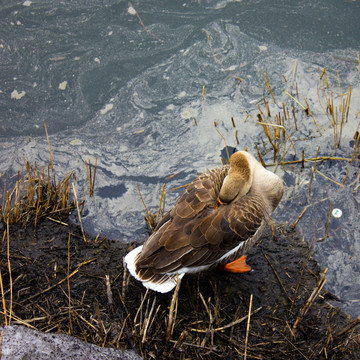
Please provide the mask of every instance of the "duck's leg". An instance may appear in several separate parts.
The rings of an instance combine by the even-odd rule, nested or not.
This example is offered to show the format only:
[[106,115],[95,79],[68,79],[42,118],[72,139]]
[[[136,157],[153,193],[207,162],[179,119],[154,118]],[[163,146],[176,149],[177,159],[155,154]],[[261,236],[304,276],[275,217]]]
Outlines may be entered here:
[[250,266],[246,264],[246,255],[242,256],[238,259],[234,261],[219,267],[220,270],[225,271],[236,273],[241,273],[248,272],[252,269],[251,268]]

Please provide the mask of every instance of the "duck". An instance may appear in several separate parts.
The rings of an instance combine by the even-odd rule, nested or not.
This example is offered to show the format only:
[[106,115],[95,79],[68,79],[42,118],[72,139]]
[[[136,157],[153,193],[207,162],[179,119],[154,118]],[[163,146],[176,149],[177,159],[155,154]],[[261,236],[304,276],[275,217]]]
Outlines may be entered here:
[[147,288],[162,293],[166,293],[172,290],[186,273],[196,273],[217,267],[221,270],[236,273],[248,272],[252,269],[246,262],[246,252],[256,243],[271,218],[272,213],[278,205],[283,195],[283,186],[281,178],[274,173],[264,168],[260,162],[247,151],[237,151],[231,155],[228,165],[209,170],[199,176],[187,186],[184,192],[178,199],[175,204],[162,218],[144,244],[135,248],[125,256],[125,262],[130,274]]

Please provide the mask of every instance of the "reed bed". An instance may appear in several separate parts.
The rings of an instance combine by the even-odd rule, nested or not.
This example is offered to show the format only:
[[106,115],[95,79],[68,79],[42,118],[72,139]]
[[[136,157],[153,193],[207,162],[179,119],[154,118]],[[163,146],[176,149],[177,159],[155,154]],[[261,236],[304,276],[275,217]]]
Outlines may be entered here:
[[16,183],[12,188],[8,189],[6,182],[3,187],[2,202],[0,209],[0,216],[2,224],[20,224],[25,227],[31,222],[35,229],[39,221],[43,218],[47,218],[53,221],[61,221],[66,220],[73,211],[75,206],[75,202],[71,197],[71,193],[70,189],[72,177],[71,173],[58,182],[50,164],[46,167],[39,168],[36,162],[32,165],[27,161],[25,174],[18,173]]

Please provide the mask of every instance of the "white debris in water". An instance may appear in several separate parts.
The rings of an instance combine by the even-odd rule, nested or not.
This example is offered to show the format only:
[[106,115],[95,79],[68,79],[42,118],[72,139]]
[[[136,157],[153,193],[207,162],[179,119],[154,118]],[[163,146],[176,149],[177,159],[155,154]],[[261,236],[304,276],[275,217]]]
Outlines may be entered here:
[[182,91],[178,94],[178,98],[182,98],[186,96],[187,92],[186,94],[186,91]]
[[82,140],[78,139],[73,139],[75,140],[70,141],[70,145],[77,146],[81,145],[83,144]]
[[32,3],[32,1],[30,1],[26,0],[25,2],[24,0],[23,6],[27,6],[27,7],[31,5]]
[[197,118],[195,117],[198,115],[197,111],[194,111],[196,110],[189,108],[184,109],[181,113],[181,117],[185,119]]
[[12,91],[11,95],[11,99],[15,99],[18,100],[25,96],[26,92],[25,91],[21,91],[20,94],[16,89]]
[[96,57],[95,59],[94,57],[94,61],[99,64],[100,64],[101,60],[100,62],[100,58]]
[[113,33],[113,31],[109,31],[108,35],[111,36]]
[[229,67],[225,70],[231,71],[234,71],[235,70],[237,66],[235,65],[233,65]]
[[65,90],[67,86],[67,81],[64,81],[60,83],[58,87],[60,90]]
[[183,50],[179,52],[183,52],[183,56],[186,56],[190,51],[189,47],[188,49],[186,49],[185,51]]
[[136,11],[132,6],[129,6],[128,11],[129,14],[132,15],[136,15],[137,12]]
[[108,104],[106,104],[105,107],[100,110],[100,113],[103,115],[107,113],[111,110],[113,109],[114,105],[110,103]]
[[260,51],[260,52],[265,51],[268,49],[267,46],[263,45],[262,45],[258,46],[258,47]]
[[34,87],[32,88],[36,88],[38,84],[35,82],[34,82],[32,86]]
[[342,215],[342,211],[340,209],[336,208],[334,210],[333,208],[332,215],[332,216],[336,218],[340,218]]

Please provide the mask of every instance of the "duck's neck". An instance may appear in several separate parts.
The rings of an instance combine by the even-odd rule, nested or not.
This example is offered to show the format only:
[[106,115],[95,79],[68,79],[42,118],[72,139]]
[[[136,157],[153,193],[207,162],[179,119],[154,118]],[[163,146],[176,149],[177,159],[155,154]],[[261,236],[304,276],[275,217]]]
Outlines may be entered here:
[[257,193],[262,194],[267,202],[271,212],[274,210],[280,201],[283,194],[283,190],[282,181],[277,175],[272,172],[267,170],[261,166],[259,166],[254,170],[254,174],[252,186],[250,190]]

